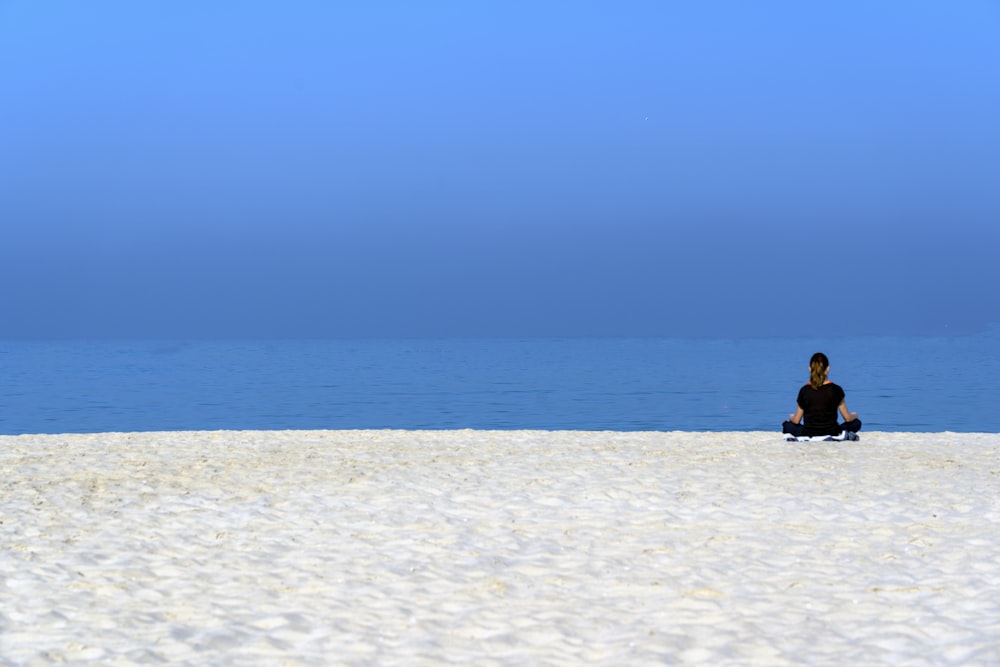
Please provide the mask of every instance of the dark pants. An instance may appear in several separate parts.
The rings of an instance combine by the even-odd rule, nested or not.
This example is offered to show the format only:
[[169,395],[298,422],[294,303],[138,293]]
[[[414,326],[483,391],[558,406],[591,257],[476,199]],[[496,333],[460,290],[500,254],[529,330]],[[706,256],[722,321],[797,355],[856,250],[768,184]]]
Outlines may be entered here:
[[796,437],[803,436],[832,435],[838,435],[843,431],[848,431],[857,433],[862,428],[862,422],[858,419],[856,419],[839,425],[839,430],[835,433],[818,433],[810,431],[807,426],[800,424],[796,424],[790,421],[783,422],[783,426],[782,433],[789,434]]

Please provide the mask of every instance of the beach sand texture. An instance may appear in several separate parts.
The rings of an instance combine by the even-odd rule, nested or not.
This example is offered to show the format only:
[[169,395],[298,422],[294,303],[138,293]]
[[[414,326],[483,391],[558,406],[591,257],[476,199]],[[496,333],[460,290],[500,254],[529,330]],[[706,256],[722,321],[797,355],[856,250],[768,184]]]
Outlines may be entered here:
[[88,664],[287,665],[461,665],[858,664],[1000,665],[1000,434],[863,433],[860,443],[785,443],[778,433],[686,433],[414,431],[282,431],[0,436],[0,665]]

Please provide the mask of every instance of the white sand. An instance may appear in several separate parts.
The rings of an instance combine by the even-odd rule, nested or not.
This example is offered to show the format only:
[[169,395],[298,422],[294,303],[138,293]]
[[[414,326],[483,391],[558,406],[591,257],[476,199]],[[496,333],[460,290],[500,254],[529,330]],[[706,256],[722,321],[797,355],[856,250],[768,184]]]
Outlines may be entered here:
[[359,432],[210,432],[0,437],[0,666],[68,663],[230,665],[483,665],[802,664],[1000,664],[1000,435],[864,433],[859,443],[785,443],[777,433]]

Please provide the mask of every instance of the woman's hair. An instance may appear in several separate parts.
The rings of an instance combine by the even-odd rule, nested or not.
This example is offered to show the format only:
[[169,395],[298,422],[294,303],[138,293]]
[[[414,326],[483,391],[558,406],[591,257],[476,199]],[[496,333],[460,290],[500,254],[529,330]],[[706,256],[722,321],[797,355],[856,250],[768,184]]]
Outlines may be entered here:
[[818,389],[826,382],[829,365],[829,361],[825,354],[818,352],[810,358],[810,384],[814,389]]

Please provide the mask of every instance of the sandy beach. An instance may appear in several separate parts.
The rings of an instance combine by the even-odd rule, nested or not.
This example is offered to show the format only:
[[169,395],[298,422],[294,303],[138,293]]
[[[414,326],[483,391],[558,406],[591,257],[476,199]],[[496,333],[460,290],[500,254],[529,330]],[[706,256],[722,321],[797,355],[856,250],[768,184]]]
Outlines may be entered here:
[[803,664],[1000,665],[1000,434],[862,433],[861,442],[786,443],[778,433],[685,433],[414,431],[286,431],[7,436],[0,444],[0,665],[100,664],[273,665],[516,665]]

